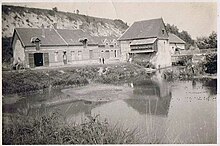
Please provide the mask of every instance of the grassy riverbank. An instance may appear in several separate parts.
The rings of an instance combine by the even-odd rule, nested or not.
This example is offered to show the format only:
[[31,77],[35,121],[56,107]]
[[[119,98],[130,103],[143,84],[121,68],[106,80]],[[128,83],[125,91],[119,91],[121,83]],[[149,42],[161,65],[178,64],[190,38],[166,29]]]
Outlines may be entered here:
[[[3,124],[3,131],[2,129],[3,137],[3,144],[11,144],[15,145],[20,144],[24,145],[37,144],[130,144],[141,143],[141,140],[136,138],[136,131],[131,131],[125,130],[116,126],[110,126],[107,121],[101,121],[96,118],[90,118],[86,123],[77,125],[68,125],[62,117],[58,114],[52,113],[53,114],[46,115],[39,117],[13,117],[15,116],[9,118],[11,122],[7,123],[8,124]],[[4,122],[4,115],[3,120]]]
[[55,87],[78,86],[89,84],[89,82],[106,83],[116,83],[120,81],[125,81],[140,75],[149,76],[145,73],[144,69],[138,66],[130,64],[120,64],[118,65],[93,66],[76,67],[72,67],[58,69],[42,70],[30,70],[11,72],[3,72],[2,77],[3,75],[2,82],[2,88],[3,94],[21,93],[44,89],[50,86]]

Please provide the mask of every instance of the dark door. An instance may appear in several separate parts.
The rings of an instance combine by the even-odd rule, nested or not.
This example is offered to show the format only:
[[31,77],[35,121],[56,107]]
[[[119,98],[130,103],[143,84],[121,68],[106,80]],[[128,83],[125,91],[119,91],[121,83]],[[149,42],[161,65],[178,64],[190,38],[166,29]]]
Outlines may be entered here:
[[35,66],[43,66],[43,53],[34,53],[34,62]]

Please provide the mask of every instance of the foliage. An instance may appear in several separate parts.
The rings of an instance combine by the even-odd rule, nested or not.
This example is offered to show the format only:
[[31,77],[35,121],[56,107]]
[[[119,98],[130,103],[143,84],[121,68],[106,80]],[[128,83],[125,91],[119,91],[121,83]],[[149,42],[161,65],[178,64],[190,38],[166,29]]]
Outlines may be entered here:
[[190,62],[192,61],[192,57],[194,56],[190,55],[186,55],[188,56],[184,56],[180,57],[180,62],[179,60],[176,64],[178,65],[185,66]]
[[201,49],[218,48],[217,47],[217,33],[213,31],[209,36],[210,37],[198,37],[196,41],[196,45]]
[[76,13],[76,14],[80,14],[78,13],[80,12],[77,8]]
[[39,90],[49,87],[50,84],[54,87],[61,86],[67,86],[74,85],[76,86],[88,84],[88,80],[84,77],[79,74],[74,74],[62,73],[58,71],[49,71],[49,73],[47,73],[43,71],[37,71],[25,70],[27,71],[17,72],[3,72],[2,87],[3,94],[15,93],[28,92],[32,91]]
[[10,61],[13,56],[13,51],[11,46],[12,38],[10,37],[8,38],[2,38],[2,62],[10,62]]
[[206,57],[205,68],[206,68],[205,72],[208,73],[213,74],[217,73],[217,54],[208,54]]
[[53,11],[58,12],[58,8],[56,7],[52,8]]
[[137,140],[135,136],[135,131],[124,130],[120,128],[115,126],[111,127],[106,120],[102,122],[96,118],[90,117],[86,123],[78,125],[68,125],[62,117],[57,113],[52,113],[50,114],[46,114],[42,116],[34,117],[11,117],[11,121],[13,121],[11,125],[3,124],[3,144],[11,144],[15,145],[20,144],[24,145],[37,144],[111,144],[136,143],[140,143],[140,140]]
[[2,85],[3,94],[14,93],[27,92],[36,90],[40,90],[46,88],[50,85],[54,87],[58,87],[73,86],[71,85],[78,86],[85,85],[89,83],[89,81],[92,81],[102,83],[117,83],[118,81],[131,79],[131,78],[141,74],[143,73],[143,70],[130,64],[121,64],[123,65],[111,66],[107,65],[102,67],[104,69],[100,76],[99,74],[100,66],[91,66],[67,68],[62,70],[63,71],[57,70],[51,70],[47,71],[39,70],[28,70],[17,72],[19,71],[11,72],[3,72],[3,76]]
[[115,19],[114,22],[116,26],[120,26],[121,28],[126,30],[129,26],[127,25],[128,24],[119,19]]
[[55,16],[55,11],[51,10],[48,10],[48,14],[52,16]]
[[207,54],[204,60],[199,61],[201,62],[193,63],[191,59],[187,59],[186,57],[185,61],[184,66],[178,68],[173,74],[173,78],[186,79],[191,79],[195,76],[200,76],[206,74],[204,73],[212,74],[216,74],[217,72],[217,54],[213,53],[215,54]]
[[170,33],[172,33],[176,35],[186,42],[186,49],[190,49],[188,48],[192,45],[194,45],[194,40],[193,40],[188,32],[183,30],[183,31],[180,32],[178,28],[176,27],[178,26],[167,24],[166,26],[166,30]]
[[149,61],[141,61],[135,60],[134,63],[141,66],[146,68],[150,68],[155,69],[155,66]]

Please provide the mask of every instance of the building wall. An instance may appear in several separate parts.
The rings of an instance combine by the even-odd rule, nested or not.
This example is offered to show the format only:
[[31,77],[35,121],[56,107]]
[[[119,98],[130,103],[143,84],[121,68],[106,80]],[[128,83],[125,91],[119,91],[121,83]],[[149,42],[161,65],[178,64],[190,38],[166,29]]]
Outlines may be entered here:
[[[157,68],[162,68],[166,67],[171,66],[171,57],[169,45],[168,40],[164,40],[160,39],[156,41],[156,47],[157,52],[155,53],[137,54],[134,54],[134,57],[135,55],[137,59],[137,56],[141,58],[139,59],[145,60],[144,58],[143,56],[148,57],[149,57],[153,58],[149,61],[153,62],[151,63]],[[120,42],[121,50],[121,60],[123,61],[127,61],[129,57],[128,54],[131,50],[130,49],[130,41],[122,41]],[[153,57],[151,55],[153,54]],[[149,60],[148,58],[146,60]]]
[[131,51],[130,46],[130,42],[132,41],[120,41],[119,46],[120,44],[121,54],[121,59],[119,60],[123,61],[127,61],[129,58],[129,54],[127,54]]
[[[67,64],[74,64],[93,63],[98,63],[100,62],[99,58],[102,57],[106,58],[105,59],[105,62],[110,60],[119,59],[120,57],[119,48],[100,48],[97,46],[88,46],[85,48],[82,46],[53,46],[49,47],[41,47],[40,50],[36,50],[36,48],[34,47],[29,47],[25,49],[25,59],[27,63],[27,67],[30,67],[29,56],[29,54],[40,53],[48,53],[49,57],[49,66],[60,66],[64,65],[63,57],[64,53],[65,52],[66,52],[67,58]],[[109,53],[105,52],[108,51]]]
[[18,38],[17,34],[15,34],[12,45],[13,53],[13,58],[16,63],[18,60],[18,58],[22,59],[20,60],[24,62],[25,60],[25,53],[24,48],[21,43],[21,42]]
[[156,68],[161,68],[168,67],[172,65],[171,62],[171,54],[170,52],[168,40],[164,40],[160,39],[161,40],[157,40],[158,51],[157,52],[151,61],[152,63],[153,64],[154,64]]
[[180,44],[170,43],[169,45],[170,47],[171,55],[175,54],[175,50],[176,48],[180,48],[181,50],[185,50],[185,44]]

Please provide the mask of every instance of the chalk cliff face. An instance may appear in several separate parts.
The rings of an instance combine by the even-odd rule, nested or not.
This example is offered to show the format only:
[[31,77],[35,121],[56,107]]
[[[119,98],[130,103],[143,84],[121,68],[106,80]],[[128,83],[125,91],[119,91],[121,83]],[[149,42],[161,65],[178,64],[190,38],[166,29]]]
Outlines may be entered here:
[[42,24],[46,27],[51,27],[49,26],[57,22],[57,27],[61,29],[63,28],[68,29],[81,29],[88,32],[93,35],[96,36],[120,36],[128,27],[126,23],[125,23],[121,20],[114,20],[102,18],[93,17],[80,14],[63,12],[52,10],[40,9],[23,7],[2,5],[2,37],[4,38],[8,37],[12,37],[13,32],[14,28],[19,27],[21,27],[40,28]]

